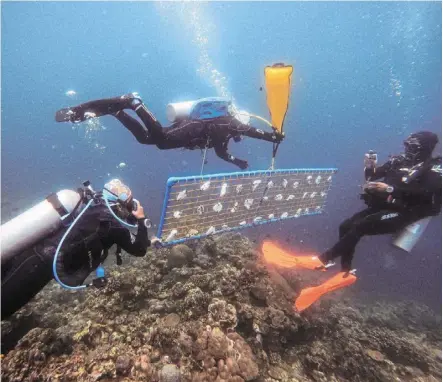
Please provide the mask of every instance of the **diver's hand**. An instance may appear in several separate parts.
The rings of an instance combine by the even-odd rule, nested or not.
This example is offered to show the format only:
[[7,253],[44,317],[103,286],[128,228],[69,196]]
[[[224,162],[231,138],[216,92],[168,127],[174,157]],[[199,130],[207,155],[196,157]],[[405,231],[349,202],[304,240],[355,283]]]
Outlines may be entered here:
[[143,208],[140,202],[136,201],[137,207],[137,209],[131,213],[138,219],[144,219],[145,217],[144,209]]
[[281,142],[283,141],[285,137],[284,133],[282,133],[275,131],[275,138],[276,142],[280,143]]
[[376,167],[377,163],[377,155],[374,151],[370,150],[369,152],[365,154],[364,161],[364,167],[367,169],[373,169]]
[[247,161],[238,159],[236,165],[237,163],[237,165],[240,169],[244,170],[248,168],[248,163]]
[[364,185],[364,189],[365,191],[382,192],[387,192],[389,185],[385,183],[381,182],[369,182]]
[[154,236],[150,239],[151,245],[152,246],[154,246],[156,248],[160,248],[161,246],[162,240],[159,238],[155,236]]

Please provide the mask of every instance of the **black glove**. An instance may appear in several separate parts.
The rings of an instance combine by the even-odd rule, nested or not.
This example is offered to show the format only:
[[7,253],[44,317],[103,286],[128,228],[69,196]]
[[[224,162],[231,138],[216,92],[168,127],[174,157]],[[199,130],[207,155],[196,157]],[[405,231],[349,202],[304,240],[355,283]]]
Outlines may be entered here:
[[240,169],[244,170],[248,168],[248,162],[243,160],[237,159],[236,158],[236,163],[235,163]]
[[282,133],[275,131],[276,142],[277,141],[279,144],[285,137],[286,136]]

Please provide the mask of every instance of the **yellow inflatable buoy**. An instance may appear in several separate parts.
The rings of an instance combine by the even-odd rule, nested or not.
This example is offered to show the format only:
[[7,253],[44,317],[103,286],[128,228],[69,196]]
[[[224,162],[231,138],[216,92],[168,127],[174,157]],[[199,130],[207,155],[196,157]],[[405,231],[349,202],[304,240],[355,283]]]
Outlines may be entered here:
[[279,63],[265,67],[265,84],[267,96],[267,103],[271,116],[272,125],[279,133],[283,133],[283,124],[289,104],[289,99],[291,88],[291,83],[293,70],[293,66]]

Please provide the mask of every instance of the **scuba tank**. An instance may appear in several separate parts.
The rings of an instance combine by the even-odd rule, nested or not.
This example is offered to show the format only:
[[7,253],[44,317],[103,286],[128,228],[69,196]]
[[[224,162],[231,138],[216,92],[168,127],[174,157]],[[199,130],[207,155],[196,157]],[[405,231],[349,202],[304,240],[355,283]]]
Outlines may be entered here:
[[[101,287],[105,285],[104,268],[100,264],[96,270],[97,278],[93,280],[91,284],[76,286],[71,286],[64,284],[57,275],[57,258],[66,238],[79,220],[92,204],[96,205],[103,200],[113,217],[122,224],[133,228],[138,227],[121,220],[112,210],[110,200],[113,205],[117,203],[122,204],[130,211],[137,210],[139,202],[130,198],[132,194],[121,193],[112,198],[113,193],[105,188],[103,192],[94,191],[89,181],[83,182],[84,188],[80,188],[76,191],[68,190],[63,190],[49,196],[41,202],[10,221],[1,226],[1,257],[2,265],[15,255],[29,248],[64,227],[68,227],[60,241],[55,252],[53,262],[53,274],[56,281],[64,288],[74,290],[85,288],[90,286]],[[116,179],[107,184],[116,183]]]
[[[393,241],[393,245],[407,252],[411,252],[413,248],[416,244],[424,232],[428,225],[431,219],[430,215],[429,217],[424,218],[409,225],[396,235]],[[406,176],[402,177],[402,183],[408,184],[414,181],[427,171],[430,170],[434,162],[436,158],[431,158],[426,161],[422,162],[411,168]]]
[[178,103],[171,103],[167,105],[167,111],[166,109],[167,118],[171,123],[185,119],[202,120],[226,116],[230,116],[230,114],[232,103],[229,99],[221,97],[210,97],[208,98],[204,98],[194,101],[189,101]]
[[411,252],[411,251],[418,241],[425,230],[431,219],[431,217],[426,217],[409,225],[405,228],[395,237],[393,241],[393,245],[407,252]]
[[192,108],[196,101],[187,101],[185,102],[175,103],[171,103],[167,105],[166,114],[168,121],[172,123],[181,120],[188,118],[189,118],[190,112]]
[[77,209],[83,198],[80,192],[71,190],[62,190],[58,192],[51,194],[44,200],[1,226],[0,239],[1,244],[0,255],[2,264],[9,260],[15,255],[26,249],[60,229],[63,225],[66,218]]

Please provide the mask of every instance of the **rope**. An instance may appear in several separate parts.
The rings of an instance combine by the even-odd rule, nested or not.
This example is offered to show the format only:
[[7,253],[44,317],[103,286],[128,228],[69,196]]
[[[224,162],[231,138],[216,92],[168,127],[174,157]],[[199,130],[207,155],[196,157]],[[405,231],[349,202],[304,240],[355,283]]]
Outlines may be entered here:
[[271,162],[271,164],[268,170],[274,170],[275,168],[275,157],[272,157]]
[[202,176],[204,167],[206,160],[207,153],[209,144],[209,138],[208,136],[207,142],[205,146],[205,149],[204,149],[202,162],[200,176]]
[[278,150],[279,144],[279,143],[273,145],[273,152],[271,161],[271,165],[269,169],[270,170],[274,170],[275,166],[275,158]]
[[259,116],[251,114],[248,114],[249,116],[260,120],[264,122],[274,129],[273,125],[267,120]]

